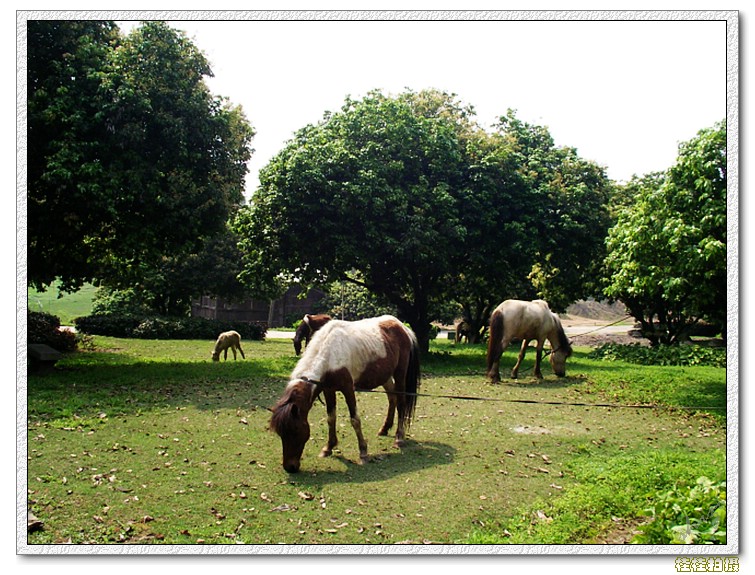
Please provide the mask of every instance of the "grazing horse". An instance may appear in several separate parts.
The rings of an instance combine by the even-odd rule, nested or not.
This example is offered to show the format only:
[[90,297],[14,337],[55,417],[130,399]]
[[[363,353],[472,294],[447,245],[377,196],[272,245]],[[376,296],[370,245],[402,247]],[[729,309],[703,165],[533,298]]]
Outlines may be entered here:
[[240,334],[235,331],[228,331],[220,334],[217,340],[213,351],[211,355],[213,361],[219,361],[220,353],[224,352],[224,360],[227,361],[228,349],[230,348],[233,353],[234,361],[237,358],[236,349],[241,353],[242,358],[246,359],[240,344],[241,338]]
[[531,302],[517,300],[506,300],[493,311],[490,322],[490,332],[487,356],[487,375],[494,384],[500,381],[499,363],[501,356],[512,340],[522,338],[522,343],[517,362],[512,371],[512,378],[517,379],[518,371],[530,341],[535,339],[537,343],[536,352],[535,375],[538,379],[543,377],[540,368],[544,340],[548,339],[551,345],[550,362],[555,374],[560,377],[565,376],[565,361],[572,353],[572,348],[557,315],[551,311],[544,300],[535,300]]
[[462,342],[462,339],[465,339],[468,344],[470,340],[469,337],[471,333],[471,327],[469,323],[465,320],[461,320],[455,327],[455,344],[458,344]]
[[298,326],[293,339],[293,343],[296,355],[300,355],[302,346],[302,340],[305,340],[305,346],[309,344],[311,338],[315,332],[332,319],[330,315],[321,314],[313,315],[309,314],[305,314],[299,326]]
[[372,390],[382,385],[388,397],[388,414],[378,435],[386,435],[394,422],[394,413],[398,410],[398,421],[394,447],[401,447],[416,404],[416,395],[420,385],[419,348],[414,333],[393,316],[383,316],[351,322],[332,319],[316,333],[293,371],[283,394],[272,410],[270,426],[281,438],[283,453],[282,463],[285,470],[292,474],[299,470],[303,450],[310,436],[308,414],[316,398],[322,393],[325,397],[329,432],[327,443],[320,453],[321,457],[329,456],[337,443],[336,426],[336,391],[344,396],[358,441],[361,464],[367,460],[367,444],[362,433],[355,395],[356,390]]

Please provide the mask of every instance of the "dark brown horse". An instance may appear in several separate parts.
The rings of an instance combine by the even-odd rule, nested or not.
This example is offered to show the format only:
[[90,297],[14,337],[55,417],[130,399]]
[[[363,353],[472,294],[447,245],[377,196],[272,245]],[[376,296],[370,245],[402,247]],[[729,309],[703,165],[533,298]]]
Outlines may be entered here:
[[416,404],[416,395],[420,385],[419,348],[414,333],[393,316],[387,315],[353,322],[333,320],[324,325],[314,336],[294,370],[284,393],[272,410],[270,426],[281,438],[283,453],[282,463],[285,470],[293,474],[299,470],[304,447],[310,436],[308,414],[317,396],[322,393],[325,399],[329,432],[327,444],[320,453],[321,457],[329,456],[337,443],[336,426],[336,392],[344,396],[358,441],[361,463],[367,460],[367,444],[362,433],[355,395],[356,390],[370,390],[383,386],[388,397],[388,413],[378,435],[387,435],[394,422],[394,414],[398,410],[398,420],[394,446],[401,447]]
[[535,340],[537,345],[536,350],[535,377],[543,378],[540,367],[544,340],[548,339],[552,350],[549,357],[553,372],[560,377],[565,376],[565,360],[572,355],[572,348],[557,315],[550,310],[548,304],[542,300],[527,301],[515,300],[506,300],[497,307],[491,315],[487,360],[487,374],[493,383],[500,381],[499,363],[501,356],[512,340],[522,339],[522,344],[517,361],[512,371],[512,378],[517,379],[519,369],[530,341]]
[[304,341],[306,346],[315,332],[332,319],[331,316],[323,314],[306,314],[297,328],[293,339],[293,343],[296,355],[300,355],[302,347],[302,341]]

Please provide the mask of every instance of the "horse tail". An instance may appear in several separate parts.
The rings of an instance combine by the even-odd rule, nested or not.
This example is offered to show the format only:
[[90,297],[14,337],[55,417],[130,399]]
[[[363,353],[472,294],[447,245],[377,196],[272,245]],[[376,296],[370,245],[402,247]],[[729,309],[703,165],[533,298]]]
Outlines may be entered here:
[[499,359],[503,352],[504,321],[502,311],[496,310],[491,314],[487,359],[488,372],[490,371],[495,361]]
[[421,383],[420,356],[420,349],[416,337],[411,337],[411,345],[405,380],[405,402],[404,421],[406,428],[410,423],[416,406],[417,396]]

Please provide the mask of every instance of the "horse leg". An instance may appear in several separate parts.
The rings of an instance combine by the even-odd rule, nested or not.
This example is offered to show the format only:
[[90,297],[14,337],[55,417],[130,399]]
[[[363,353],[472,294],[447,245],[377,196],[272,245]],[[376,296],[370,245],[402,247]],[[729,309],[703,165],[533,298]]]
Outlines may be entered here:
[[234,347],[232,344],[231,349],[231,350],[233,354],[234,361],[236,361],[237,357],[235,345]]
[[241,347],[239,343],[238,348],[238,349],[243,359],[245,359],[245,355],[242,348]]
[[334,447],[337,445],[338,440],[336,430],[336,397],[334,391],[324,391],[327,415],[328,429],[328,441],[325,447],[321,451],[319,457],[325,457],[330,456]]
[[228,350],[227,346],[224,350],[224,361],[227,361]]
[[518,371],[525,355],[527,348],[529,344],[529,340],[524,339],[519,353],[517,362],[512,370],[512,378],[517,380],[518,376]]
[[351,423],[357,437],[360,455],[360,463],[363,463],[367,461],[367,444],[362,432],[361,421],[358,414],[355,394],[353,385],[349,384],[343,391],[351,419]]
[[536,349],[536,356],[535,369],[534,373],[537,379],[544,379],[541,371],[541,361],[542,357],[543,341],[538,341]]
[[393,425],[397,402],[397,398],[393,390],[393,386],[386,385],[385,387],[388,400],[388,409],[386,418],[383,425],[378,433],[379,436],[386,436]]

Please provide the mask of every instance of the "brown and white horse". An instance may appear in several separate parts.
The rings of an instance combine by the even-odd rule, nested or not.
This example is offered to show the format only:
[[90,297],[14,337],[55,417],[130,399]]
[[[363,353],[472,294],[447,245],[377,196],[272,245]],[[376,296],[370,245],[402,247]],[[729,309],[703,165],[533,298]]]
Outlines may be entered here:
[[515,300],[506,300],[497,307],[491,315],[487,360],[487,376],[495,383],[500,381],[499,363],[501,356],[512,340],[522,338],[522,344],[517,361],[512,371],[512,378],[517,379],[519,369],[530,341],[535,339],[537,343],[536,351],[535,374],[537,378],[543,378],[540,366],[544,341],[547,338],[551,345],[550,362],[555,374],[560,377],[565,376],[565,360],[572,355],[572,348],[557,315],[550,310],[548,304],[542,300],[527,301]]
[[300,355],[302,347],[302,341],[305,341],[305,348],[309,343],[311,338],[315,332],[332,319],[330,315],[320,314],[313,315],[311,314],[305,314],[301,322],[297,328],[293,339],[293,343],[296,355]]
[[394,422],[394,414],[398,410],[398,420],[394,446],[401,447],[416,404],[416,396],[420,383],[419,348],[414,333],[393,316],[383,316],[351,322],[333,319],[317,331],[292,373],[285,391],[272,410],[270,428],[281,437],[284,469],[292,474],[299,470],[304,447],[310,436],[308,414],[317,396],[322,393],[325,399],[329,432],[327,443],[320,453],[321,457],[329,456],[337,444],[336,423],[336,392],[343,393],[358,442],[361,463],[367,460],[367,444],[362,433],[355,395],[356,390],[372,390],[382,385],[388,397],[388,414],[378,435],[387,435]]

